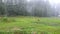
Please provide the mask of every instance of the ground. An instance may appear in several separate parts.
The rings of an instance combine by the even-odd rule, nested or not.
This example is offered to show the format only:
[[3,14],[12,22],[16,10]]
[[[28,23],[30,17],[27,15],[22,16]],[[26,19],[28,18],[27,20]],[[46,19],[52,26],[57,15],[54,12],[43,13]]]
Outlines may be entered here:
[[[3,21],[0,17],[0,32],[4,32],[6,33],[4,34],[8,34],[5,32],[9,32],[12,34],[11,32],[15,32],[15,33],[19,31],[22,33],[22,31],[29,34],[35,33],[33,34],[60,34],[60,17],[33,17],[29,16],[31,17],[27,16],[21,16],[17,17],[8,17],[8,21]],[[19,33],[18,32],[18,34],[19,34]],[[2,33],[2,34],[3,34],[3,33]]]

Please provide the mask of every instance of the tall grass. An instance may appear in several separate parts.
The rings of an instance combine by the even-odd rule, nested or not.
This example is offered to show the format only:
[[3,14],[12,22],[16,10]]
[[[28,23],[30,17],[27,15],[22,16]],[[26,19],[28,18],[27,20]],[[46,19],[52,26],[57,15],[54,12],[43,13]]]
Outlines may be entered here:
[[23,16],[25,17],[22,16],[20,17],[12,17],[4,18],[0,19],[1,23],[0,21],[0,34],[60,34],[60,24],[59,26],[60,22],[60,18],[51,18],[53,17],[50,18],[46,17],[48,18],[44,17],[46,18],[42,17],[27,17]]

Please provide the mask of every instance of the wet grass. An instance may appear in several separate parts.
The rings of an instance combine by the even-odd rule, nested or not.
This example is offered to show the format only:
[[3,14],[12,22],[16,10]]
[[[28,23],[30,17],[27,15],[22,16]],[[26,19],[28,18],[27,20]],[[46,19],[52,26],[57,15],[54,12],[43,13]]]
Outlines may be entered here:
[[[8,21],[7,19],[6,23],[4,19],[2,19],[4,20],[0,19],[0,33],[3,34],[60,34],[60,18],[58,17],[53,17],[55,18],[51,17],[28,17],[23,16],[19,17],[8,17]],[[2,21],[1,22],[1,20],[2,20]]]

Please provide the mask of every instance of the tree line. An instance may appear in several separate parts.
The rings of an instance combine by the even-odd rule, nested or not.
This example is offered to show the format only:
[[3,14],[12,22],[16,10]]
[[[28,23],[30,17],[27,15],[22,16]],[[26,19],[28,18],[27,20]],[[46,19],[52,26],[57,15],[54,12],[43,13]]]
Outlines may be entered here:
[[4,1],[0,0],[0,16],[32,16],[45,17],[58,16],[59,14],[59,12],[55,10],[59,10],[56,8],[54,7],[56,6],[53,7],[50,5],[48,0],[44,1],[45,0],[36,0],[28,2],[27,0],[8,0]]

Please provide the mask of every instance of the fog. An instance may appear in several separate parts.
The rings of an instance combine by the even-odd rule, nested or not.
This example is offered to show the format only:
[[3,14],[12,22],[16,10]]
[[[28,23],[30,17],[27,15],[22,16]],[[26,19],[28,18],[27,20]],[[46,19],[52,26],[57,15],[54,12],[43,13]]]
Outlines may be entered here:
[[[54,17],[57,17],[58,15],[60,15],[60,10],[59,10],[60,9],[60,0],[2,0],[0,4],[2,4],[2,7],[3,9],[0,11],[2,14],[0,14],[0,15],[5,15],[5,14],[7,15],[8,14],[8,16],[11,16],[12,15],[14,16],[14,15],[24,15],[24,16],[32,16],[33,15],[33,16],[39,16],[39,17],[51,17],[54,16]],[[1,12],[2,10],[3,12]],[[7,12],[7,14],[5,12]],[[4,6],[4,7],[3,7]],[[4,11],[3,10],[4,10]],[[6,11],[5,10],[6,10]]]

